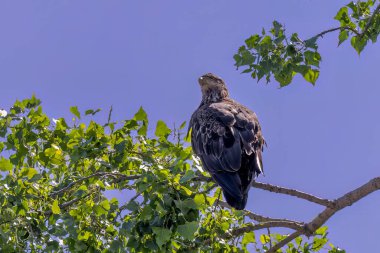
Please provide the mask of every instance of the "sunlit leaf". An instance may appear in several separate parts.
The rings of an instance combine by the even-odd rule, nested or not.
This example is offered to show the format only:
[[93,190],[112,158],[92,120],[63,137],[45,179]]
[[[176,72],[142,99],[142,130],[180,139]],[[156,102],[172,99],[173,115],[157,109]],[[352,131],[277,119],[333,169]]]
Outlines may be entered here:
[[80,113],[77,106],[72,106],[74,107],[70,107],[70,112],[72,112],[79,120],[80,118]]
[[57,199],[55,200],[54,201],[52,205],[52,210],[53,214],[60,214],[61,212],[61,210],[59,206],[58,200]]

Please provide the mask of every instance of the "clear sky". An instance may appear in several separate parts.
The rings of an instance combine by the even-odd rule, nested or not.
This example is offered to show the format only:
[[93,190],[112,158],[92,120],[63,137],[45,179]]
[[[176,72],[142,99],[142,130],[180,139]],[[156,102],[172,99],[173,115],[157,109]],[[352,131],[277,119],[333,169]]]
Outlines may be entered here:
[[[235,70],[232,56],[251,34],[260,32],[262,27],[269,27],[274,19],[284,24],[288,32],[298,32],[302,39],[338,25],[333,19],[339,7],[348,2],[342,1],[293,0],[252,1],[204,0],[182,1],[175,0],[145,1],[114,0],[110,1],[48,1],[37,0],[33,1],[1,1],[0,6],[0,108],[8,108],[15,100],[29,97],[34,93],[42,100],[45,111],[52,117],[70,117],[69,106],[77,105],[81,110],[103,107],[104,111],[97,119],[106,121],[108,108],[113,104],[115,121],[132,116],[141,104],[145,108],[152,123],[161,118],[171,126],[188,120],[200,101],[200,91],[196,80],[201,74],[212,72],[224,78],[230,89],[231,96],[255,111],[259,117],[268,146],[264,155],[265,178],[261,177],[259,181],[295,188],[326,198],[335,198],[379,175],[380,161],[380,121],[379,107],[380,87],[378,78],[380,57],[380,44],[369,45],[359,57],[347,42],[337,49],[337,34],[327,34],[320,44],[320,52],[322,56],[321,75],[315,87],[297,77],[289,87],[278,89],[278,84],[258,83]],[[328,223],[331,241],[349,252],[372,252],[378,241],[380,193],[375,193],[335,215]],[[248,209],[269,216],[289,218],[307,221],[316,215],[323,208],[302,201],[253,189],[250,195]]]

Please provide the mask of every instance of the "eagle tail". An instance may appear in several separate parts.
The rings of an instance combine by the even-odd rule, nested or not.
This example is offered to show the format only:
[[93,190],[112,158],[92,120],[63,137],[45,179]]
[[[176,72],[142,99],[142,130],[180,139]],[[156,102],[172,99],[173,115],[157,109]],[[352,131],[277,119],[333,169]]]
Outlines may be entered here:
[[234,172],[217,172],[212,174],[212,176],[217,183],[222,188],[224,196],[228,204],[238,210],[241,210],[245,208],[247,202],[248,194],[249,193],[243,193],[241,180],[238,173]]

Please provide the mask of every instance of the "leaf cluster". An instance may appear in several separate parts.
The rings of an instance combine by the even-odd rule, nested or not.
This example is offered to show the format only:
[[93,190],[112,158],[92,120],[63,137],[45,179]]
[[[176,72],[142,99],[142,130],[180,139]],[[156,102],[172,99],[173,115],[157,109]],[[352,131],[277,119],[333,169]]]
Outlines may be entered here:
[[249,73],[253,79],[259,81],[265,77],[267,84],[274,78],[279,83],[281,87],[286,86],[292,82],[293,78],[296,74],[300,74],[308,82],[314,85],[319,77],[319,73],[320,63],[322,58],[318,51],[317,41],[326,34],[335,31],[339,31],[338,42],[338,46],[346,40],[350,38],[352,47],[360,54],[369,41],[376,42],[380,31],[380,4],[374,7],[376,0],[370,0],[366,1],[361,1],[351,2],[339,10],[335,17],[341,26],[324,31],[308,39],[304,40],[300,39],[297,33],[294,33],[289,36],[285,34],[285,27],[275,20],[271,29],[267,32],[263,29],[261,34],[255,34],[246,39],[244,45],[239,48],[237,53],[234,55],[235,65],[238,69],[244,67],[243,73]]
[[[74,117],[73,122],[69,123],[63,118],[51,119],[43,112],[40,100],[34,97],[17,102],[0,119],[0,215],[0,252],[249,252],[249,247],[265,250],[266,244],[262,239],[256,242],[254,232],[237,233],[238,229],[243,229],[253,224],[244,211],[238,211],[217,205],[222,193],[203,171],[198,159],[194,156],[182,133],[185,123],[178,129],[171,130],[163,121],[158,121],[154,130],[154,136],[149,136],[149,121],[146,113],[142,108],[131,118],[120,123],[112,122],[110,111],[107,123],[101,124],[90,119],[93,115],[101,110],[88,110],[83,114],[76,106],[70,109]],[[125,197],[117,199],[111,196],[117,190]],[[317,252],[301,250],[295,252]]]
[[239,48],[238,53],[234,55],[235,65],[238,68],[245,66],[248,67],[241,73],[250,73],[252,78],[256,78],[259,82],[264,76],[268,84],[271,80],[272,76],[283,86],[290,84],[293,78],[297,73],[302,75],[306,81],[314,84],[320,74],[318,69],[321,57],[317,50],[318,48],[316,42],[317,36],[303,42],[299,37],[297,33],[293,33],[289,39],[286,35],[284,26],[278,22],[274,21],[268,35],[264,28],[261,35],[256,34],[245,40],[245,44]]

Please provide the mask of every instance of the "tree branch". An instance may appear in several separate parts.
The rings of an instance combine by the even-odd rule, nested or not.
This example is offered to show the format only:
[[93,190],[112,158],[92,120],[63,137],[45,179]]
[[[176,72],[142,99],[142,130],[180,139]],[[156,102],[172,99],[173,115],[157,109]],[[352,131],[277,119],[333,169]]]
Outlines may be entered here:
[[323,37],[325,34],[339,30],[348,30],[354,33],[359,36],[360,34],[357,30],[348,26],[342,26],[340,27],[332,28],[324,31],[314,36],[315,37]]
[[284,194],[288,195],[307,200],[314,203],[328,207],[332,207],[333,206],[333,202],[327,199],[323,199],[307,193],[292,189],[287,188],[259,182],[252,182],[252,187],[277,193]]
[[72,182],[65,187],[57,191],[52,192],[50,195],[50,197],[52,197],[63,194],[65,192],[77,184],[78,184],[88,179],[99,176],[109,176],[120,177],[117,179],[126,180],[132,180],[137,179],[141,176],[139,175],[137,175],[127,176],[123,174],[119,173],[103,172],[97,172],[93,174],[86,177],[81,178],[73,182]]
[[346,30],[350,31],[354,33],[360,38],[362,38],[369,29],[372,24],[373,24],[374,18],[380,11],[380,4],[379,4],[374,11],[367,22],[365,28],[360,32],[353,28],[349,26],[345,26],[333,28],[326,30],[314,36],[315,37],[323,37],[325,34],[339,30]]
[[[94,192],[89,192],[89,193],[81,197],[75,198],[67,202],[63,203],[59,205],[60,209],[64,209],[78,202],[83,199],[84,199],[93,193]],[[44,215],[47,216],[51,215],[53,213],[52,210],[48,210],[44,212]]]
[[380,177],[376,177],[365,184],[352,191],[347,193],[334,201],[334,208],[328,207],[323,211],[309,223],[304,227],[306,228],[305,235],[309,236],[312,234],[328,220],[332,215],[348,206],[350,206],[361,199],[365,197],[371,193],[380,189]]
[[[279,218],[273,218],[260,215],[247,210],[244,210],[245,214],[245,216],[249,217],[249,218],[258,222],[282,222],[295,224],[295,226],[303,227],[305,224],[305,223],[297,221]],[[218,205],[219,205],[226,208],[231,208],[227,203],[221,200],[220,199]],[[297,228],[296,230],[298,230]]]
[[368,30],[369,28],[372,24],[375,16],[379,13],[380,9],[380,4],[379,4],[374,11],[368,21],[365,27],[361,33],[360,33],[359,37],[362,38]]
[[[295,224],[293,222],[275,221],[268,221],[270,222],[266,222],[257,224],[250,223],[246,223],[244,227],[236,228],[232,229],[230,232],[225,234],[220,237],[226,240],[241,236],[242,235],[248,232],[253,231],[254,231],[266,228],[277,227],[289,228],[291,229],[298,230],[295,232],[302,233],[299,231],[303,231],[303,227]],[[203,240],[202,244],[206,245],[211,243],[213,239],[208,239],[204,241]]]
[[283,240],[276,244],[267,251],[265,252],[268,253],[274,253],[279,249],[287,244],[299,236],[303,234],[302,233],[301,231],[295,231],[295,232],[291,234]]
[[380,177],[376,177],[371,180],[367,183],[359,187],[354,190],[347,193],[341,197],[332,202],[333,203],[331,207],[329,206],[323,211],[316,216],[312,221],[305,225],[303,231],[299,230],[290,235],[267,251],[267,253],[273,253],[297,237],[301,235],[311,236],[316,230],[320,227],[332,216],[337,212],[351,205],[375,191],[380,190]]
[[[284,194],[288,195],[307,200],[314,203],[324,206],[329,207],[333,207],[334,205],[333,201],[331,201],[327,199],[323,199],[313,195],[300,191],[296,190],[269,184],[257,182],[254,181],[251,186],[255,188],[277,193]],[[208,181],[206,182],[212,181],[212,178],[199,174],[196,179],[202,181]]]

